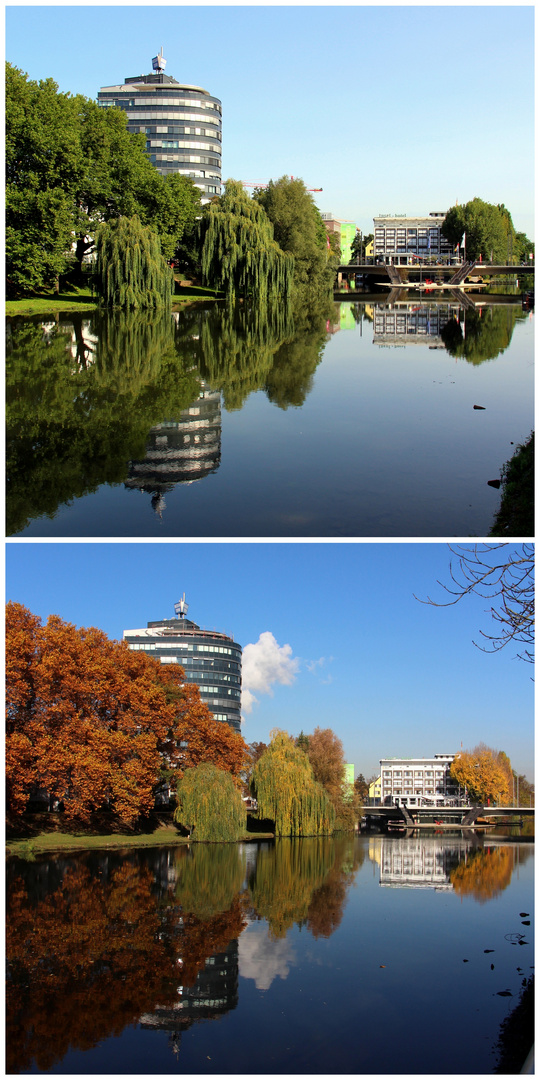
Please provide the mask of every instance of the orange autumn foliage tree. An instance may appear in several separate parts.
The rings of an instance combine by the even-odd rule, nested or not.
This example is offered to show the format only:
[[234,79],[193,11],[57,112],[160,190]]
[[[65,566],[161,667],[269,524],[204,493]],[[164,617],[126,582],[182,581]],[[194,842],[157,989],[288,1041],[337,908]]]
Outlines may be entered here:
[[179,771],[201,760],[213,760],[235,774],[245,743],[224,724],[218,724],[201,701],[197,686],[183,684],[184,672],[178,665],[163,665],[143,652],[132,651],[123,643],[111,641],[99,629],[79,629],[51,615],[45,625],[20,604],[8,603],[6,616],[6,785],[9,810],[17,815],[25,811],[31,786],[43,788],[63,802],[67,816],[85,817],[104,805],[111,806],[123,821],[131,821],[154,807],[153,788],[163,763]]
[[249,749],[243,738],[226,723],[215,720],[213,714],[201,700],[198,687],[193,684],[167,686],[167,699],[174,712],[174,721],[160,747],[166,760],[179,776],[187,769],[193,768],[202,763],[210,763],[223,770],[231,773],[236,786],[240,788],[242,784],[241,774],[249,761]]

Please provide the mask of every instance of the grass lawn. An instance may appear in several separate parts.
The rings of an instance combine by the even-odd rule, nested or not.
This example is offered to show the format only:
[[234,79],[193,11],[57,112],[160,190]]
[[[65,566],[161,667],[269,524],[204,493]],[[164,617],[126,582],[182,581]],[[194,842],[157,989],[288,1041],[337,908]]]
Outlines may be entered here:
[[90,310],[98,306],[98,298],[87,290],[77,290],[67,292],[53,293],[43,296],[22,299],[15,301],[5,301],[6,315],[20,315],[49,314],[62,311],[79,311]]
[[180,835],[173,826],[161,826],[149,834],[122,834],[114,833],[99,835],[92,835],[84,833],[73,833],[53,832],[43,833],[29,839],[11,840],[6,842],[6,852],[8,856],[15,856],[32,860],[37,855],[45,853],[89,850],[94,849],[127,848],[188,843],[188,838]]
[[[22,315],[44,315],[58,312],[83,311],[99,308],[99,298],[88,289],[79,289],[75,288],[58,293],[54,292],[41,296],[31,297],[19,300],[6,301],[5,312],[7,316]],[[191,302],[205,300],[214,300],[222,298],[223,294],[216,291],[192,285],[179,288],[172,298],[172,307],[181,306]]]
[[[32,860],[37,856],[43,854],[81,851],[97,849],[118,849],[176,845],[196,842],[181,834],[172,821],[172,815],[156,814],[151,815],[136,829],[132,829],[107,815],[96,814],[90,823],[72,822],[71,831],[67,831],[70,825],[59,821],[56,815],[42,814],[30,815],[24,822],[15,825],[8,820],[7,824],[6,855]],[[274,833],[249,831],[249,826],[240,841],[249,841],[272,838]]]

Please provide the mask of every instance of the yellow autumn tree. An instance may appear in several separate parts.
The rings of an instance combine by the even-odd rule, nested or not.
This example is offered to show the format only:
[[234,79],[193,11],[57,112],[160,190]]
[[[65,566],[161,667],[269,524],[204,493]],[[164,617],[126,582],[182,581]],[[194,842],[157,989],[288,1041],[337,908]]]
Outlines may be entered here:
[[466,789],[469,797],[482,803],[495,802],[507,805],[512,792],[512,775],[510,763],[506,754],[492,749],[480,743],[475,749],[462,751],[456,755],[450,769],[450,775],[460,786]]
[[246,830],[246,812],[241,796],[234,783],[233,778],[229,772],[219,768],[210,762],[205,762],[186,770],[178,783],[177,790],[178,805],[174,814],[174,820],[189,830],[192,837],[198,841],[223,842],[237,842]]
[[335,811],[322,785],[315,781],[311,764],[303,750],[297,747],[292,737],[282,730],[274,729],[271,733],[271,742],[254,767],[251,782],[252,791],[257,799],[260,817],[272,820],[275,824],[276,836],[303,836],[328,835],[332,833],[335,819]]

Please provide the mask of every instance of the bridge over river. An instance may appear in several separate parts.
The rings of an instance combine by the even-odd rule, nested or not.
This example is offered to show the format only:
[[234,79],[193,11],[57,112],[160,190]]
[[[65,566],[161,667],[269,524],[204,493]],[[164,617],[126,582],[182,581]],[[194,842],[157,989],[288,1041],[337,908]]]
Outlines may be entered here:
[[404,265],[398,265],[387,263],[376,263],[372,260],[357,263],[340,265],[337,269],[337,283],[361,276],[370,278],[379,283],[397,286],[422,282],[428,278],[436,284],[447,287],[458,287],[468,279],[482,279],[506,276],[517,278],[534,273],[534,266],[494,264],[477,261],[467,261],[461,264],[449,263],[412,263]]
[[475,828],[479,826],[479,819],[488,819],[500,824],[517,819],[534,816],[534,808],[517,806],[509,807],[495,807],[487,805],[437,806],[408,807],[395,805],[367,806],[362,807],[362,815],[369,824],[384,823],[388,826],[400,826],[408,828],[431,828],[435,827],[462,828]]

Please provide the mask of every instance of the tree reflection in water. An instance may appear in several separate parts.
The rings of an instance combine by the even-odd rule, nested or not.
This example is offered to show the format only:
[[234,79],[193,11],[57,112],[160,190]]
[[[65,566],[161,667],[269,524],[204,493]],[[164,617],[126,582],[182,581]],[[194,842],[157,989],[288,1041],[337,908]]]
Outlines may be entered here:
[[455,891],[462,896],[468,895],[473,897],[478,903],[484,903],[494,898],[508,887],[511,881],[515,858],[515,849],[511,847],[496,847],[492,848],[478,848],[465,853],[465,858],[450,872],[450,880]]
[[[146,1026],[171,1026],[171,1017],[179,1031],[197,1019],[214,1014],[218,1006],[234,1009],[237,998],[237,940],[250,917],[269,919],[270,934],[280,938],[294,922],[308,926],[314,934],[328,936],[339,923],[347,885],[359,863],[354,861],[351,841],[308,840],[270,846],[260,851],[253,879],[245,888],[245,866],[238,845],[200,845],[172,850],[168,855],[164,883],[155,885],[165,874],[159,857],[107,855],[105,866],[86,857],[50,863],[51,873],[37,874],[41,887],[36,888],[32,866],[11,863],[7,901],[7,1000],[8,1072],[19,1072],[36,1064],[39,1069],[51,1069],[72,1048],[85,1051],[143,1017]],[[182,1014],[179,1010],[179,984],[182,989]],[[211,957],[221,957],[217,966],[210,963]]]
[[[119,484],[128,480],[131,462],[144,469],[146,453],[155,456],[152,433],[156,429],[158,442],[166,437],[174,444],[175,428],[185,410],[198,401],[204,379],[212,391],[221,391],[225,409],[239,409],[251,392],[265,388],[270,399],[282,408],[302,404],[311,386],[312,374],[322,357],[326,334],[326,307],[295,315],[288,309],[242,305],[226,308],[198,306],[183,313],[77,313],[48,322],[16,318],[8,322],[6,375],[7,532],[14,535],[40,515],[54,516],[62,504],[96,491],[101,484]],[[220,431],[214,432],[215,452],[204,474],[219,465]]]
[[96,490],[99,485],[120,483],[126,478],[129,460],[144,455],[149,429],[165,417],[177,415],[195,399],[200,388],[196,373],[186,367],[175,349],[172,315],[122,313],[112,316],[96,313],[89,318],[74,314],[45,328],[37,321],[14,320],[9,324],[6,369],[7,532],[16,533],[36,517],[45,514],[54,516],[61,504]]
[[322,357],[327,337],[328,320],[334,312],[334,306],[326,303],[298,312],[286,307],[273,306],[261,307],[247,303],[229,307],[195,308],[187,312],[178,320],[176,342],[183,355],[189,355],[205,381],[215,389],[221,389],[224,407],[229,411],[240,410],[250,394],[263,389],[271,401],[283,408],[302,405],[310,390],[314,371]]
[[[10,858],[7,870],[7,1072],[11,1073],[34,1069],[53,1069],[71,1050],[86,1051],[131,1025],[170,1031],[172,1048],[178,1051],[182,1032],[196,1021],[207,1020],[236,1008],[238,1001],[238,940],[250,923],[267,921],[267,945],[286,948],[285,938],[290,927],[306,928],[314,938],[329,938],[341,924],[348,891],[371,847],[350,835],[247,845],[199,845],[41,859],[32,864]],[[515,859],[525,860],[531,852],[510,846],[475,848],[466,844],[458,851],[454,841],[449,841],[454,857],[448,873],[454,890],[484,903],[509,886]],[[276,972],[267,967],[279,959],[252,936],[242,937],[262,989],[267,988]],[[282,955],[278,972],[284,978],[288,969]]]
[[466,309],[464,318],[465,334],[458,320],[451,319],[441,330],[441,336],[446,349],[452,357],[462,358],[475,365],[496,358],[508,349],[517,321],[522,321],[527,317],[519,305],[490,306],[476,310]]

